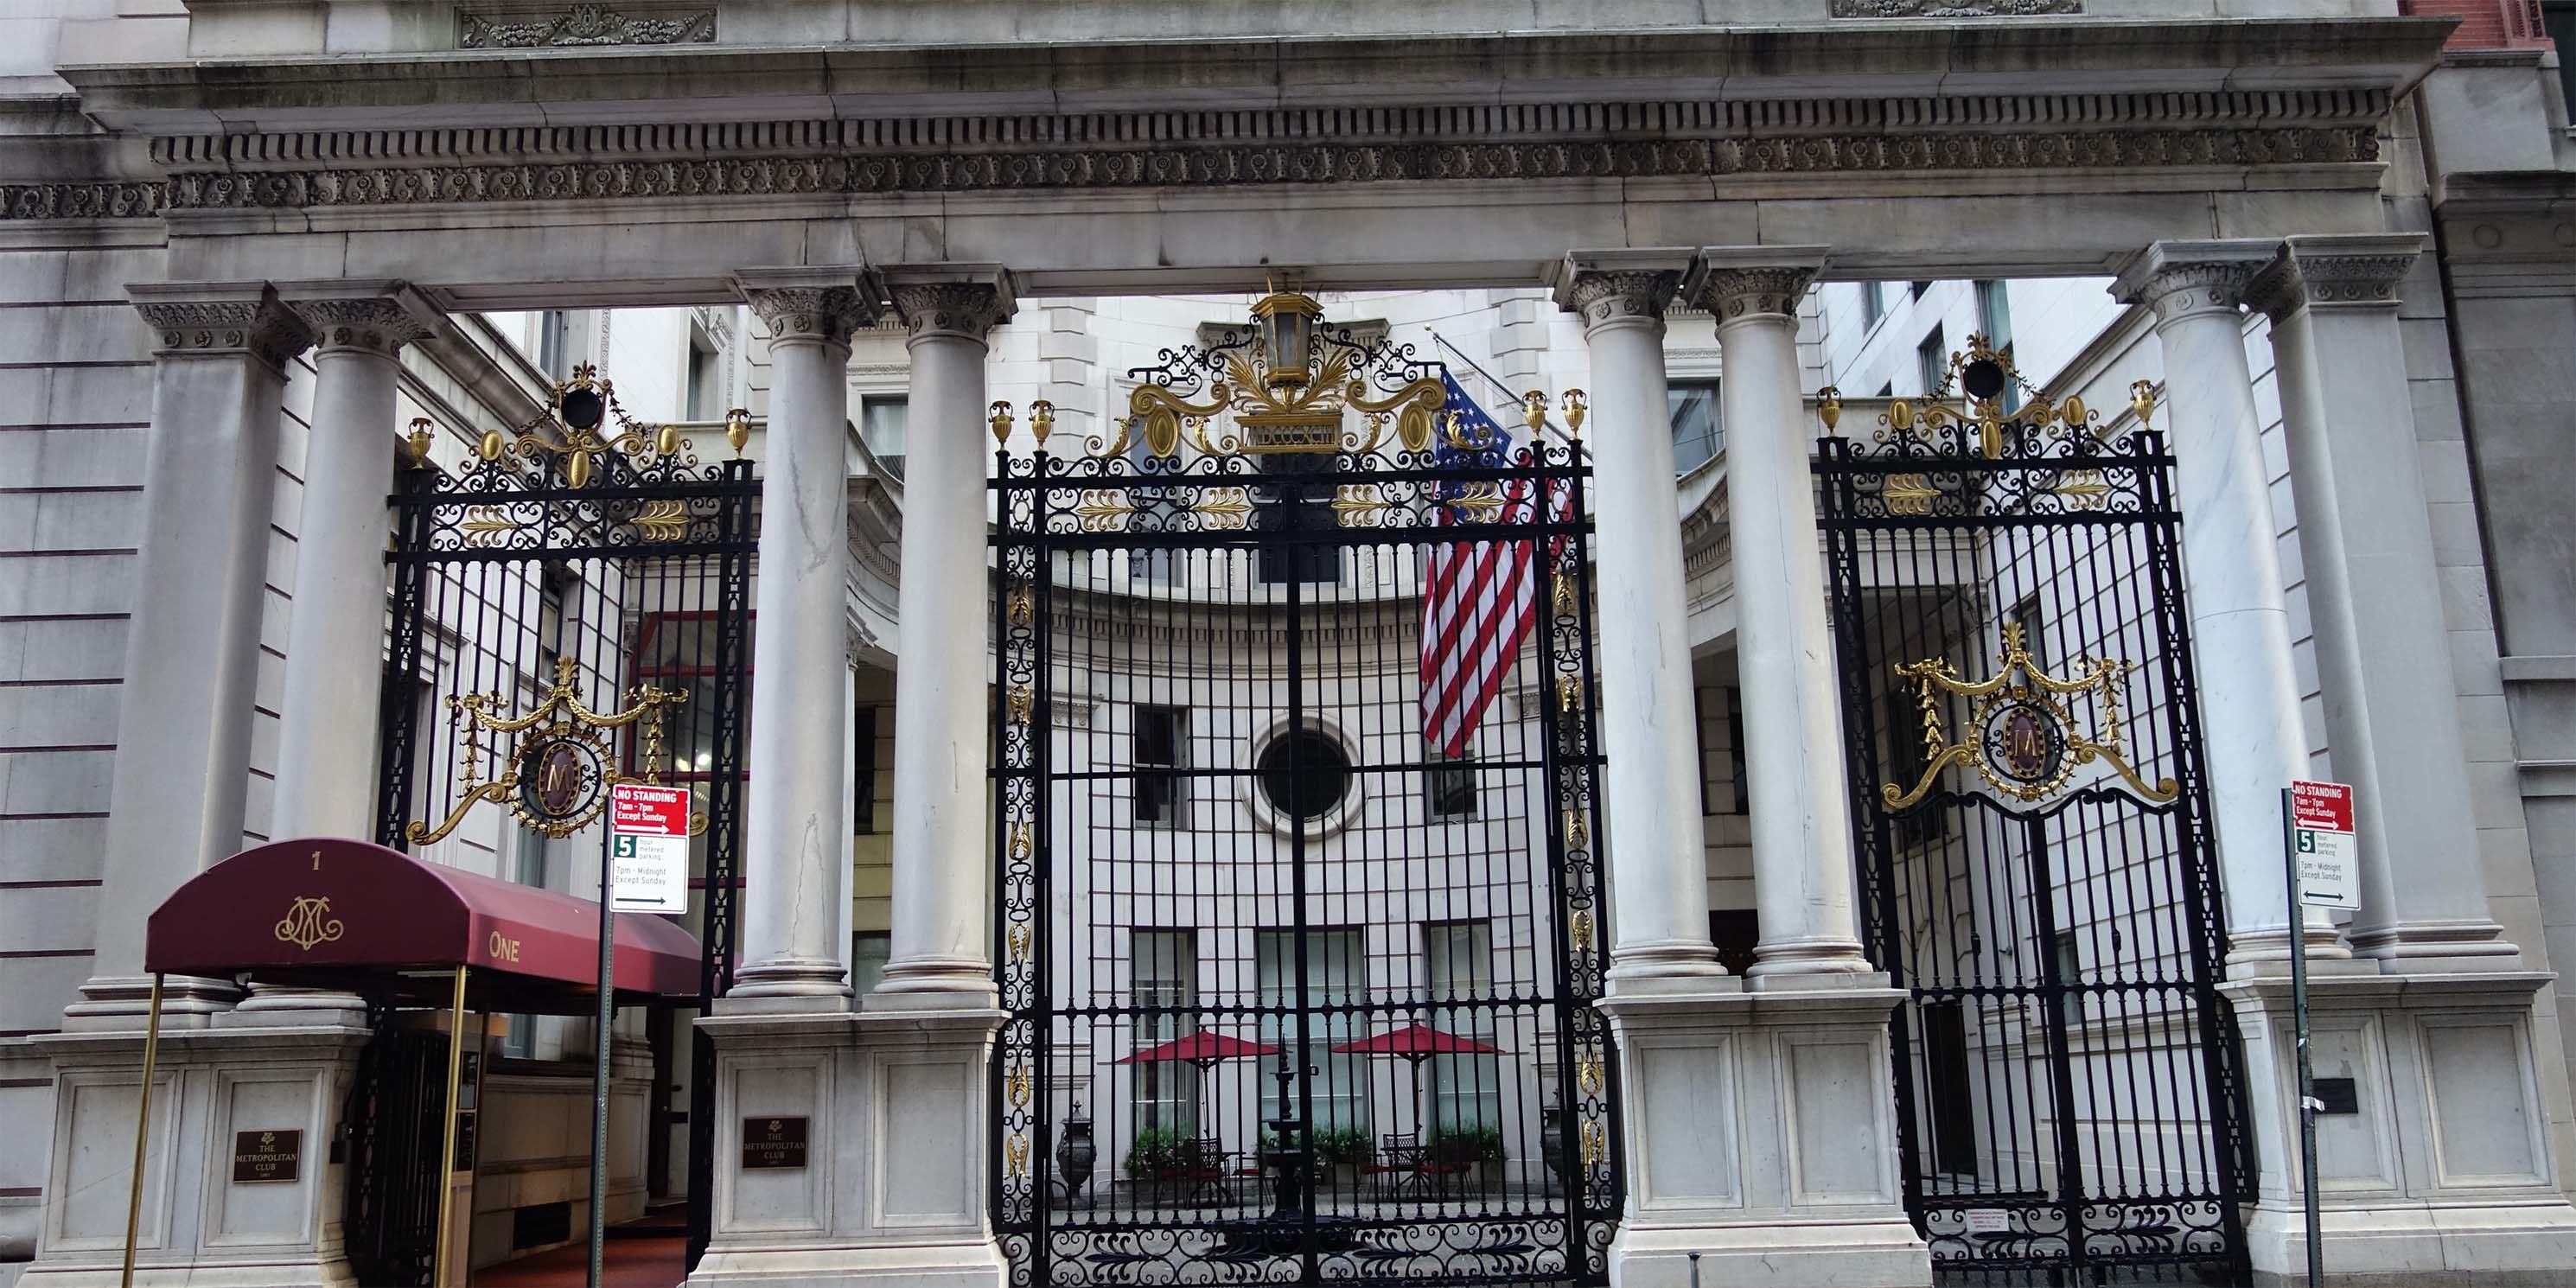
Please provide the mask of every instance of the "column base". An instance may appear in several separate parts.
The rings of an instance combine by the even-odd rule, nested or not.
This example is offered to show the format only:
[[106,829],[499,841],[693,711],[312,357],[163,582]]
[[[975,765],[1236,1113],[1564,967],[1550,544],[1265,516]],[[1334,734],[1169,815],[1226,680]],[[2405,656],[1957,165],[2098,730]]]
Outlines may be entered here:
[[[83,1000],[69,1005],[64,1009],[64,1032],[144,1032],[150,1013],[151,975],[94,977],[80,986]],[[230,1010],[242,996],[242,990],[227,980],[175,975],[164,978],[160,1026],[166,1031],[209,1027],[214,1017]]]
[[1688,1288],[1691,1252],[1701,1253],[1701,1284],[1919,1288],[1932,1282],[1928,1249],[1903,1213],[1888,1028],[1892,1009],[1906,997],[1881,974],[1784,974],[1702,991],[1615,992],[1598,1003],[1619,1041],[1628,1191],[1622,1225],[1609,1250],[1609,1280],[1622,1288]]
[[2519,946],[2503,938],[2503,926],[2486,918],[2434,921],[2419,920],[2355,931],[2350,938],[2354,956],[2382,961],[2384,970],[2394,973],[2477,972],[2509,971],[2520,965]]
[[935,958],[916,957],[889,963],[876,987],[862,1004],[868,1010],[938,1010],[977,1009],[993,1007],[998,996],[991,963],[979,957]]
[[686,1282],[694,1288],[712,1288],[719,1285],[756,1285],[760,1288],[831,1288],[857,1283],[901,1284],[913,1288],[1001,1288],[1008,1270],[996,1246],[983,1244],[901,1246],[738,1248],[721,1251],[711,1247]]
[[[1901,1215],[1885,1219],[1639,1228],[1625,1224],[1609,1248],[1609,1281],[1616,1288],[1772,1288],[1918,1288],[1931,1282],[1926,1244]],[[1694,1279],[1691,1255],[1699,1253],[1698,1276]]]
[[[724,1012],[697,1021],[717,1045],[713,1232],[708,1252],[688,1281],[692,1285],[840,1285],[861,1282],[957,1288],[1000,1288],[1006,1267],[987,1223],[990,1106],[988,1073],[992,1038],[1007,1015],[994,1008],[824,1013]],[[806,1146],[799,1166],[744,1168],[745,1133],[781,1119],[804,1119]]]
[[[2326,1284],[2334,1288],[2554,1288],[2576,1279],[2576,1213],[2563,1201],[2530,1203],[2377,1205],[2332,1203],[2319,1212]],[[2254,1284],[2266,1288],[2306,1285],[2306,1244],[2303,1212],[2293,1201],[2286,1205],[2265,1203],[2249,1211],[2246,1231]]]
[[[344,1257],[339,1224],[345,1168],[331,1165],[330,1148],[369,1029],[302,1023],[283,1027],[222,1026],[162,1032],[157,1053],[143,1201],[137,1227],[135,1284],[173,1288],[352,1288],[357,1279]],[[112,1288],[121,1276],[144,1036],[139,1028],[127,1032],[61,1033],[34,1040],[54,1065],[54,1121],[36,1258],[19,1280],[19,1288]],[[241,1183],[232,1180],[233,1139],[242,1132],[301,1132],[299,1176],[291,1182]]]
[[[2320,1218],[2327,1280],[2338,1285],[2453,1284],[2461,1288],[2569,1283],[2576,1260],[2576,1213],[2558,1187],[2531,1032],[2532,999],[2551,976],[2543,972],[2327,975],[2309,981],[2310,1055],[2315,1078],[2349,1081],[2353,1111],[2317,1115]],[[2294,1023],[2289,980],[2265,975],[2223,984],[2240,1017],[2261,1201],[2247,1215],[2248,1256],[2258,1285],[2305,1280],[2305,1232],[2300,1190]]]
[[765,960],[739,968],[727,998],[800,997],[849,997],[851,993],[844,967],[836,958],[784,957]]

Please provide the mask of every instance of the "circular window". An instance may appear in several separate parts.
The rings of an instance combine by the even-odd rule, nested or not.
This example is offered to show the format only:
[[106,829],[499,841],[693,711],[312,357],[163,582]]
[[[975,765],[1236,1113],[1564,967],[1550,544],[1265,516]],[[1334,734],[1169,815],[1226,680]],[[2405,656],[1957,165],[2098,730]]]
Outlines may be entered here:
[[1323,818],[1342,802],[1351,781],[1351,763],[1338,742],[1329,735],[1310,729],[1300,729],[1273,739],[1261,753],[1257,767],[1262,791],[1273,808],[1289,818],[1312,820]]

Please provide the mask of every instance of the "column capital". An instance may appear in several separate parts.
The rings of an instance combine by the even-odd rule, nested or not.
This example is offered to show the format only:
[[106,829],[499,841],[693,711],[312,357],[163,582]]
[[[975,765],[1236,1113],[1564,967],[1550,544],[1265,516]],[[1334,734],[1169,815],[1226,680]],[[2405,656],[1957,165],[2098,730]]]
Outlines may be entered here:
[[2253,239],[2162,240],[2129,257],[2110,291],[2123,303],[2146,303],[2155,310],[2161,323],[2192,315],[2221,313],[2233,316],[2245,302],[2245,290],[2255,275],[2278,256],[2278,242]]
[[1688,301],[1711,312],[1720,326],[1762,314],[1794,319],[1800,301],[1826,262],[1827,248],[1820,246],[1703,247],[1687,290]]
[[1587,332],[1603,326],[1645,324],[1659,327],[1693,264],[1689,248],[1650,248],[1571,252],[1551,269],[1550,280],[1558,306],[1581,317]]
[[997,264],[956,264],[886,269],[885,280],[897,315],[905,324],[910,342],[942,336],[984,342],[990,329],[1010,319],[1016,309],[1016,285],[1007,269]]
[[855,330],[873,324],[878,318],[880,293],[861,268],[852,267],[789,267],[739,270],[731,276],[734,289],[776,339],[811,340],[846,346]]
[[225,282],[221,283],[138,283],[127,286],[129,298],[158,336],[156,356],[238,354],[253,357],[272,370],[283,373],[285,362],[314,343],[311,328],[282,303],[267,282]]
[[446,315],[406,283],[394,280],[328,280],[278,283],[275,288],[280,300],[313,331],[316,343],[323,352],[352,348],[390,358],[404,345],[438,334],[447,326]]
[[2302,308],[2363,308],[2394,309],[2400,300],[2398,285],[2416,264],[2429,238],[2420,232],[2391,234],[2303,235],[2284,238],[2276,258],[2247,284],[2246,301],[2278,322]]

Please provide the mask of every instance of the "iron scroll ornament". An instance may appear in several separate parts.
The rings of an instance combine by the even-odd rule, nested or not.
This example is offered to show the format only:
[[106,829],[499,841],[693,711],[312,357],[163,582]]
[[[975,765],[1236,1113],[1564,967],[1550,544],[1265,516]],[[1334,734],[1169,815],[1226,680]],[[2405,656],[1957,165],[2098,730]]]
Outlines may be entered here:
[[[1946,658],[1932,658],[1897,666],[1896,673],[1915,687],[1926,753],[1924,770],[1909,790],[1895,783],[1881,784],[1880,795],[1889,809],[1909,808],[1930,792],[1945,769],[1954,764],[1973,764],[1988,784],[2013,799],[2034,804],[2060,791],[2081,766],[2101,760],[2144,799],[2160,804],[2175,801],[2181,789],[2171,776],[2149,785],[2126,760],[2117,685],[2135,666],[2112,658],[2077,658],[2078,674],[2062,679],[2037,666],[2028,653],[2020,622],[2004,624],[2001,657],[1993,675],[1980,683],[1959,679]],[[2101,710],[2098,738],[2077,732],[2067,698],[2090,692]],[[1961,698],[1971,702],[1963,737],[1952,739],[1942,712],[1945,698]]]
[[[576,659],[557,658],[557,678],[542,700],[524,716],[506,719],[491,712],[502,701],[498,692],[452,695],[446,699],[451,719],[465,726],[465,756],[456,804],[435,827],[420,819],[408,822],[403,835],[414,844],[436,843],[454,831],[479,801],[503,802],[526,826],[556,840],[569,837],[595,821],[606,808],[610,788],[619,782],[659,782],[663,710],[686,702],[687,694],[644,685],[628,693],[624,711],[593,712],[577,697]],[[629,776],[616,769],[603,732],[641,724],[643,776]],[[508,757],[509,767],[490,781],[479,781],[481,738],[484,734],[519,735]],[[689,822],[692,836],[705,831],[707,816],[693,811]]]

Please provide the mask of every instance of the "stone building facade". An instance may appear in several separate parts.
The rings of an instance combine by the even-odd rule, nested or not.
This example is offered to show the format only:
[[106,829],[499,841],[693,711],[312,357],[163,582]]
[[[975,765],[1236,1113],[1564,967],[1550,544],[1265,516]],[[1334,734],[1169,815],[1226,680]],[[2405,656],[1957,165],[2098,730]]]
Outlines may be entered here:
[[[2554,964],[2576,957],[2576,587],[2568,583],[2576,286],[2566,87],[2539,12],[2514,0],[2435,5],[1875,4],[1085,6],[880,2],[479,8],[469,3],[42,3],[0,26],[0,556],[0,1132],[0,1282],[105,1283],[119,1270],[143,1019],[142,916],[188,876],[262,839],[373,832],[384,480],[418,417],[445,464],[532,415],[580,359],[613,374],[631,411],[714,442],[741,406],[764,478],[739,984],[698,1026],[719,1049],[712,1244],[696,1278],[1001,1282],[992,1187],[1010,1174],[992,904],[993,672],[985,584],[989,404],[1050,402],[1067,441],[1119,435],[1140,369],[1287,279],[1444,363],[1498,416],[1523,390],[1590,393],[1609,968],[1599,1011],[1617,1032],[1623,1208],[1602,1269],[1617,1284],[1680,1285],[1700,1253],[1723,1282],[1927,1284],[1944,1243],[1907,1205],[1888,1017],[1907,1000],[1863,931],[1837,687],[1806,465],[1829,401],[1849,434],[1936,390],[1976,334],[2044,393],[2123,416],[2141,382],[2173,446],[2228,954],[2222,991],[2243,1034],[2241,1263],[2266,1283],[2303,1262],[2284,959],[2295,934],[2315,961],[2316,1060],[2356,1101],[2320,1123],[2328,1265],[2338,1283],[2545,1283],[2576,1258],[2576,1034]],[[138,1279],[343,1283],[335,1170],[284,1192],[225,1185],[199,1138],[243,1111],[323,1121],[363,1029],[337,1004],[176,980],[163,1005],[188,1071],[147,1206]],[[2278,788],[2295,776],[2352,782],[2361,797],[2362,907],[2350,920],[2290,912],[2278,887]],[[640,1016],[624,1039],[613,1213],[676,1197],[672,1067]],[[549,1057],[584,1045],[579,1024],[530,1020],[494,1051],[491,1115],[528,1140],[573,1140]],[[508,1255],[515,1210],[582,1201],[578,1143],[487,1159],[468,1261]],[[476,824],[425,857],[564,890],[597,881],[591,852]],[[792,1172],[730,1166],[746,1115],[810,1118],[815,1162]],[[1137,709],[1201,706],[1103,673],[1091,705],[1133,759]],[[1496,1101],[1512,1157],[1529,1157],[1554,1074]],[[1116,569],[1102,595],[1188,596],[1147,562]],[[1253,1065],[1190,1084],[1262,1114]],[[1084,1086],[1146,1094],[1102,1049]],[[1264,732],[1210,719],[1198,729],[1256,755]],[[1942,951],[1995,958],[1983,925]],[[1492,942],[1553,934],[1545,909]]]

